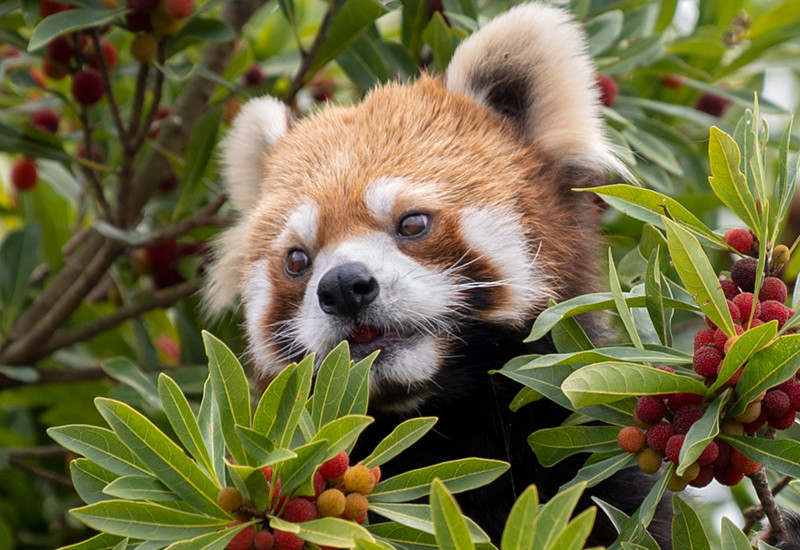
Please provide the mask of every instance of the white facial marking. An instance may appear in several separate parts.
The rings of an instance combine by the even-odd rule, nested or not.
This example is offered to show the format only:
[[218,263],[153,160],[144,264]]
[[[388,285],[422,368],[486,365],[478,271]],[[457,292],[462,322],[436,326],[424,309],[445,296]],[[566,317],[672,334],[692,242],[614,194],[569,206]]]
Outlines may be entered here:
[[387,176],[383,176],[370,183],[365,193],[365,200],[368,208],[378,220],[388,224],[394,223],[395,207],[398,200],[403,198],[405,202],[418,203],[418,207],[422,209],[427,206],[435,205],[440,195],[436,188],[428,184],[417,182],[410,182],[402,178]]
[[522,226],[517,215],[509,212],[490,208],[473,207],[464,210],[461,221],[462,231],[467,242],[484,257],[492,262],[501,274],[501,280],[497,283],[507,288],[513,294],[508,307],[492,312],[490,318],[495,321],[506,322],[515,322],[524,320],[529,316],[532,307],[553,294],[553,290],[535,264],[535,255],[527,246]]
[[277,376],[285,365],[270,347],[271,338],[263,330],[263,320],[269,309],[272,299],[272,287],[267,274],[267,261],[261,260],[251,265],[243,291],[245,322],[251,353],[255,359],[255,368],[270,377]]
[[312,204],[302,204],[295,209],[290,215],[287,221],[285,230],[278,236],[277,241],[281,246],[285,246],[289,244],[290,239],[293,241],[299,238],[302,244],[306,246],[311,246],[314,242],[316,238],[319,213],[317,206]]

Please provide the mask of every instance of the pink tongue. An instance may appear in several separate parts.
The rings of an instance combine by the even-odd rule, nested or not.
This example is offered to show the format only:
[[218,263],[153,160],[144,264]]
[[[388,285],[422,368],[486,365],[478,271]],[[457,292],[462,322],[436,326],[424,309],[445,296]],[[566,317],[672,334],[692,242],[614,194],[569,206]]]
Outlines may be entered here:
[[380,336],[381,332],[379,328],[372,326],[357,326],[350,335],[350,339],[353,343],[360,344],[368,343]]

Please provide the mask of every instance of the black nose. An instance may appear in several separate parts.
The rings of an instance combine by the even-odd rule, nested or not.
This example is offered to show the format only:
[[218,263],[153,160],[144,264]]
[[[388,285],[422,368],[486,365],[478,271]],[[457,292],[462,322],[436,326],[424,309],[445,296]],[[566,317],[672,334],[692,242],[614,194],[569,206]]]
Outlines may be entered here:
[[377,297],[379,293],[379,285],[365,264],[358,262],[351,262],[333,268],[323,275],[318,284],[317,293],[320,306],[323,311],[328,314],[354,317]]

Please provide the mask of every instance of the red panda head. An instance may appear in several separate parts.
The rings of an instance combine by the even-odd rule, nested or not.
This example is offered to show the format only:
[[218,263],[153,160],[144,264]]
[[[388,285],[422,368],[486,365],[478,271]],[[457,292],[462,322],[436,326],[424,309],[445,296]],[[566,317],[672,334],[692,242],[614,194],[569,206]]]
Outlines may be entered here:
[[594,231],[590,200],[569,190],[592,183],[617,164],[602,134],[594,76],[578,26],[562,11],[538,3],[517,7],[486,25],[460,46],[443,81],[425,76],[410,84],[391,84],[375,89],[357,106],[326,108],[292,125],[284,106],[272,98],[257,99],[244,106],[223,146],[225,177],[232,203],[242,213],[238,223],[221,237],[206,291],[208,308],[218,312],[241,296],[253,362],[262,379],[271,380],[287,363],[313,352],[322,357],[342,340],[348,340],[355,359],[381,349],[371,375],[372,399],[389,409],[410,409],[437,391],[436,378],[464,343],[464,326],[523,330],[551,298],[560,300],[592,288],[595,277]]

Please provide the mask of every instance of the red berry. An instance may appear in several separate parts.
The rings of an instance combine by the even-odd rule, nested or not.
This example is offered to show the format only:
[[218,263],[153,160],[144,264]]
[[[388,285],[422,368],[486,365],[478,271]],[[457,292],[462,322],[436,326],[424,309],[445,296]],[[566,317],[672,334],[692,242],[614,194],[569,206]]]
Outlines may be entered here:
[[679,74],[670,74],[668,75],[663,75],[659,76],[659,80],[664,87],[671,89],[679,89],[683,87],[685,82],[685,75]]
[[744,432],[747,434],[754,434],[766,424],[767,420],[766,414],[764,413],[764,409],[762,404],[762,410],[758,418],[751,422],[743,424]]
[[74,54],[73,46],[68,38],[62,35],[54,38],[47,43],[45,50],[47,57],[53,61],[65,65],[69,63]]
[[737,449],[732,448],[730,458],[730,466],[734,469],[746,475],[749,475],[756,472],[761,467],[760,463],[747,457],[746,455]]
[[794,313],[793,311],[780,302],[772,300],[769,300],[762,303],[760,319],[766,323],[773,320],[777,320],[779,329],[783,327],[783,326]]
[[718,117],[722,116],[722,115],[731,103],[731,100],[709,93],[705,93],[700,96],[695,104],[694,108],[699,111],[704,112],[713,116]]
[[715,330],[710,328],[698,331],[695,335],[694,340],[694,350],[696,351],[700,348],[705,345],[714,345],[714,341]]
[[[118,52],[112,43],[106,40],[103,40],[100,45],[106,69],[111,70],[116,66],[118,58]],[[88,59],[88,63],[92,68],[99,69],[100,65],[99,66],[98,56],[94,55]]]
[[243,77],[244,82],[245,86],[251,87],[258,86],[263,83],[265,79],[263,71],[260,65],[254,63],[248,70],[244,72]]
[[676,434],[669,438],[666,445],[665,450],[665,454],[666,458],[673,462],[677,464],[679,461],[679,457],[682,446],[685,439],[685,435],[681,434]]
[[709,346],[705,346],[696,351],[693,358],[693,368],[700,376],[707,377],[716,375],[719,365],[723,358],[722,353],[715,348]]
[[169,16],[175,19],[179,19],[187,17],[194,12],[194,0],[164,0],[164,10]]
[[667,411],[667,408],[663,400],[654,396],[648,395],[639,398],[635,407],[635,413],[640,420],[646,424],[651,425],[656,424],[663,418]]
[[701,466],[710,464],[715,461],[718,457],[719,453],[719,449],[717,444],[715,441],[711,441],[698,458],[698,461]]
[[94,105],[101,100],[105,93],[103,81],[100,72],[94,69],[88,68],[79,71],[74,74],[72,79],[71,92],[76,101],[81,104],[88,106]]
[[751,292],[743,292],[734,298],[733,302],[739,310],[743,324],[747,322],[750,318],[756,319],[760,317],[761,311],[761,304]]
[[753,292],[755,283],[758,260],[754,258],[746,257],[748,258],[742,258],[733,263],[731,269],[731,278],[744,292]]
[[297,523],[308,521],[318,518],[317,508],[314,503],[304,498],[296,497],[289,500],[287,503],[282,516],[287,521]]
[[618,86],[614,80],[614,79],[606,75],[597,75],[596,80],[596,84],[600,92],[600,100],[603,105],[610,108],[615,102],[619,92]]
[[727,300],[731,300],[740,293],[738,286],[733,281],[726,279],[719,279],[720,286]]
[[729,444],[723,441],[719,440],[714,440],[717,446],[718,452],[716,459],[712,463],[712,465],[715,469],[727,467],[730,463],[730,456],[732,448]]
[[[255,534],[254,526],[250,525],[243,529],[227,544],[226,549],[229,550],[251,550]],[[233,525],[240,523],[238,522],[230,525]]]
[[[724,355],[727,354],[726,346],[730,338],[720,329],[716,329],[714,336],[714,346],[718,351]],[[734,326],[736,336],[740,335],[744,333],[744,329],[740,325],[736,324]]]
[[136,32],[152,32],[153,28],[149,12],[136,10],[125,15],[125,23],[129,30]]
[[794,410],[790,410],[783,416],[779,418],[769,420],[770,425],[774,428],[778,430],[785,430],[790,428],[794,424],[796,417],[797,412]]
[[26,156],[19,156],[13,163],[11,167],[10,181],[17,191],[25,191],[34,187],[38,179],[37,167],[34,159]]
[[271,532],[265,529],[255,534],[253,542],[253,550],[272,550],[274,543],[274,538]]
[[705,409],[699,405],[687,405],[674,412],[673,424],[676,434],[686,434],[694,423],[703,416]]
[[138,11],[143,11],[147,12],[152,11],[158,6],[160,0],[128,0],[127,4],[127,8]]
[[636,453],[641,449],[645,441],[645,435],[639,427],[631,426],[627,426],[620,430],[617,437],[617,441],[620,448],[626,452],[631,453]]
[[346,452],[342,451],[331,459],[325,462],[320,466],[319,470],[323,477],[327,479],[334,479],[343,475],[349,466],[349,457]]
[[790,400],[790,409],[796,411],[800,411],[800,382],[793,378],[781,385],[781,389],[786,393]]
[[768,390],[762,402],[762,409],[768,420],[778,419],[784,416],[791,409],[791,403],[787,394],[783,391],[776,389]]
[[727,486],[735,486],[744,478],[744,474],[736,470],[731,465],[721,468],[714,467],[714,478],[721,484]]
[[292,533],[276,530],[273,532],[274,544],[274,550],[301,550],[304,545],[304,541]]
[[700,466],[700,470],[698,476],[694,479],[689,482],[689,485],[696,488],[701,488],[707,486],[714,478],[714,467],[709,464],[705,464]]
[[41,17],[44,18],[59,12],[65,11],[69,8],[69,4],[65,3],[57,2],[50,0],[42,0],[40,4],[40,8],[39,12]]
[[[102,148],[94,142],[91,146],[92,151],[91,160],[98,162],[102,162],[104,156],[104,152]],[[87,155],[85,142],[81,141],[78,145],[76,149],[76,155],[82,158],[89,159],[89,156]]]
[[762,286],[759,292],[759,300],[763,301],[772,300],[785,304],[788,296],[786,284],[780,279],[776,277],[767,277],[762,281]]
[[685,405],[698,404],[702,401],[703,397],[702,395],[693,393],[678,393],[672,394],[667,398],[667,404],[670,410],[675,411]]
[[34,127],[40,130],[55,134],[59,128],[59,117],[56,112],[51,109],[44,109],[30,113],[29,120]]
[[314,498],[318,497],[322,492],[326,490],[327,483],[324,477],[318,470],[314,474],[313,478],[314,494]]
[[754,243],[753,235],[749,230],[738,228],[728,230],[725,234],[723,238],[726,243],[734,249],[743,254],[749,253]]
[[675,433],[674,427],[670,424],[665,423],[661,423],[652,426],[647,430],[646,437],[647,446],[664,456],[667,442]]
[[53,80],[60,80],[66,77],[69,73],[68,67],[60,63],[55,62],[45,58],[42,62],[42,72],[49,78]]

